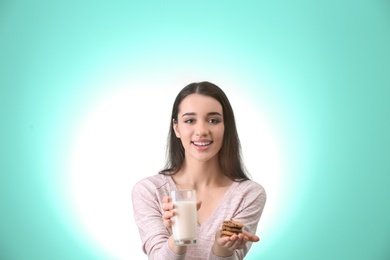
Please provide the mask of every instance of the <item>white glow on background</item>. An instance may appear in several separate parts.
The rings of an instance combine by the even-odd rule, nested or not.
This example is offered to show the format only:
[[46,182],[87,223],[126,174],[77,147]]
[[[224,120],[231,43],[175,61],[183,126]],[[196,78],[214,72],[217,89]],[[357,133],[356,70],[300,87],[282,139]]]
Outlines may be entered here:
[[[191,80],[180,85],[162,86],[155,82],[131,83],[125,80],[122,85],[94,105],[87,116],[82,122],[76,136],[71,156],[71,172],[68,185],[71,203],[76,218],[92,241],[118,259],[147,259],[142,250],[138,231],[133,218],[131,199],[131,190],[137,180],[155,174],[162,168],[164,162],[166,139],[168,131],[171,106],[178,91]],[[230,99],[236,114],[238,129],[243,149],[245,162],[254,180],[262,184],[266,189],[268,197],[267,204],[260,223],[267,223],[266,227],[260,224],[257,234],[263,234],[272,227],[273,217],[279,205],[278,195],[282,188],[281,179],[283,163],[278,139],[267,117],[259,107],[252,104],[237,92],[221,85]],[[149,86],[160,86],[153,88]]]

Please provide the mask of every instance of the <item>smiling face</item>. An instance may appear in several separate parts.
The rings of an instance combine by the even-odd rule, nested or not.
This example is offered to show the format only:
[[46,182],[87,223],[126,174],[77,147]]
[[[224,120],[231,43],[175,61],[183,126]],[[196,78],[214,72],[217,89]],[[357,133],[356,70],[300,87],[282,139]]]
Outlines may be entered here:
[[176,137],[180,138],[185,151],[185,158],[187,159],[192,158],[199,161],[205,162],[213,159],[218,160],[218,153],[222,147],[224,131],[223,112],[221,104],[214,98],[198,94],[190,94],[180,102],[177,120],[173,126]]

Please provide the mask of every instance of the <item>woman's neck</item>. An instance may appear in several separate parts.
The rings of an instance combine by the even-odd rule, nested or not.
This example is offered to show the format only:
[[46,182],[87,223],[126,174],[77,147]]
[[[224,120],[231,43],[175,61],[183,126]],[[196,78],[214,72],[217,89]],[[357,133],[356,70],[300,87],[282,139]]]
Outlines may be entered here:
[[212,187],[216,187],[227,186],[231,184],[230,179],[223,174],[221,168],[219,167],[218,160],[213,160],[205,162],[194,161],[188,160],[184,160],[183,164],[181,168],[178,173],[173,176],[175,182],[179,189],[200,189]]

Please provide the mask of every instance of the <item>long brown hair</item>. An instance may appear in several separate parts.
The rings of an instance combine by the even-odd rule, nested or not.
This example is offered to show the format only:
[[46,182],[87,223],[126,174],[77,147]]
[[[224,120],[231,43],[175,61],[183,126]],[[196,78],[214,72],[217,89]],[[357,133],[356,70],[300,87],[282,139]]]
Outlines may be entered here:
[[221,105],[223,110],[224,129],[223,143],[220,151],[219,152],[219,164],[223,173],[233,181],[243,181],[249,179],[244,167],[241,155],[241,147],[236,127],[235,119],[232,107],[225,93],[216,85],[206,81],[192,83],[183,88],[178,94],[174,102],[172,110],[171,120],[167,143],[167,149],[165,169],[162,170],[158,173],[166,175],[172,175],[177,173],[180,169],[184,160],[185,152],[180,139],[176,137],[173,129],[173,125],[178,119],[179,106],[184,98],[191,94],[199,94],[211,97],[218,101]]

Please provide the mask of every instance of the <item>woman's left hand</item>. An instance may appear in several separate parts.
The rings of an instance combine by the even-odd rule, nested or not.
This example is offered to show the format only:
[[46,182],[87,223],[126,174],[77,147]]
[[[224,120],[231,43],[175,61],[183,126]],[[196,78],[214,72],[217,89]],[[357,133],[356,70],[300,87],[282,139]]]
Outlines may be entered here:
[[244,232],[237,235],[235,234],[229,237],[227,236],[223,236],[221,232],[221,230],[218,230],[215,237],[215,241],[213,247],[213,253],[219,256],[229,256],[233,254],[234,250],[243,248],[248,241],[253,242],[257,242],[261,239],[259,237],[253,234],[244,231]]

